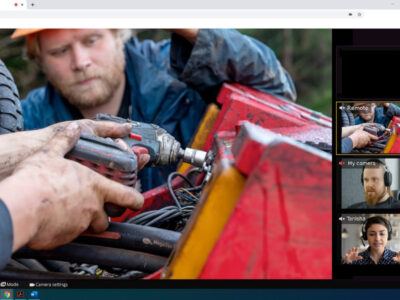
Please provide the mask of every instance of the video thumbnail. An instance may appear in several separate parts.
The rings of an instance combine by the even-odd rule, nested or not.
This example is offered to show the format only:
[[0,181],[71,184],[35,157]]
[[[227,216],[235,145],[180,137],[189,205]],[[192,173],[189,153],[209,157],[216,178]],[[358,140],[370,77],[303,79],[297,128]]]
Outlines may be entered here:
[[338,133],[338,153],[345,154],[381,154],[400,153],[400,139],[398,136],[400,132],[400,102],[381,102],[351,102],[339,103],[337,108],[338,126],[337,135]]
[[366,158],[348,158],[340,160],[339,164],[341,168],[341,208],[346,209],[400,209],[399,172],[399,159],[392,158],[388,159]]
[[351,265],[396,265],[400,263],[400,238],[399,234],[400,226],[400,214],[347,214],[340,217],[342,223],[341,230],[341,239],[342,243],[341,252],[341,263]]

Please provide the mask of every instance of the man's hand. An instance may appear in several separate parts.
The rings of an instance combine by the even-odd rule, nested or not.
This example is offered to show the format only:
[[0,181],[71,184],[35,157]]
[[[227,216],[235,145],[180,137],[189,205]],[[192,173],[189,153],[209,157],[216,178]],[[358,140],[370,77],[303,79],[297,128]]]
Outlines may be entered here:
[[362,148],[379,139],[378,137],[371,134],[363,130],[359,129],[360,130],[357,130],[352,134],[348,137],[352,140],[353,146],[353,148]]
[[129,134],[132,128],[132,125],[128,123],[124,124],[120,124],[115,122],[107,121],[97,121],[86,119],[75,121],[68,121],[60,123],[57,123],[53,125],[48,127],[53,130],[53,135],[57,133],[58,131],[63,130],[71,123],[77,123],[81,129],[81,132],[85,132],[102,137],[118,138],[126,136]]
[[[140,170],[149,162],[151,157],[150,156],[149,154],[140,154],[142,155],[137,155],[138,161],[138,169]],[[117,139],[113,141],[116,142],[121,149],[133,154],[135,153],[133,151],[126,142],[121,139]]]
[[352,247],[345,255],[344,262],[347,263],[352,263],[350,262],[360,260],[364,259],[362,257],[358,255],[359,248],[357,247]]
[[[34,249],[49,249],[69,242],[82,232],[89,228],[95,232],[104,231],[108,226],[108,218],[103,208],[105,203],[112,203],[116,205],[133,209],[140,209],[143,204],[143,196],[135,190],[110,180],[82,165],[73,161],[65,159],[64,155],[71,150],[79,138],[81,129],[78,122],[72,122],[65,127],[58,129],[56,135],[49,141],[47,145],[25,160],[15,169],[12,175],[0,183],[0,196],[8,207],[13,221],[14,237],[13,252],[25,244]],[[102,128],[102,135],[106,129]],[[102,126],[96,124],[95,127]]]
[[373,127],[379,129],[378,125],[375,123],[364,123],[356,125],[342,127],[342,133],[341,137],[344,138],[349,136],[358,130],[364,130],[365,127]]
[[[2,167],[0,171],[0,180],[10,175],[18,163],[28,157],[47,144],[60,130],[64,130],[72,121],[67,121],[68,122],[58,123],[48,127],[38,130],[18,132],[1,136],[0,151],[0,163]],[[78,123],[81,128],[82,132],[87,132],[102,137],[107,137],[118,138],[123,137],[129,134],[131,130],[131,124],[120,124],[113,122],[86,120],[80,120],[78,121],[73,121]],[[144,156],[139,158],[139,168],[143,167],[149,157]]]
[[[132,125],[128,123],[124,124],[121,124],[109,121],[95,121],[87,119],[76,121],[73,122],[78,122],[83,132],[89,133],[101,137],[107,138],[112,141],[116,142],[120,148],[128,152],[133,153],[132,149],[119,137],[125,137],[130,133],[132,129]],[[150,160],[150,155],[146,154],[143,154],[138,157],[138,166],[139,170],[143,168]],[[69,125],[71,121],[60,123],[50,126],[56,132],[64,128]],[[115,138],[114,140],[110,138]]]

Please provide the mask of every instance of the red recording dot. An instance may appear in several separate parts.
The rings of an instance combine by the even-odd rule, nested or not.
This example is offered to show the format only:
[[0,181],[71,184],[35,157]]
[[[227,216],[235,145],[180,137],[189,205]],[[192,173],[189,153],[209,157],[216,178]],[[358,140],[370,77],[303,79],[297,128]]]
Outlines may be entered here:
[[17,7],[18,5],[18,3],[14,3],[14,6]]

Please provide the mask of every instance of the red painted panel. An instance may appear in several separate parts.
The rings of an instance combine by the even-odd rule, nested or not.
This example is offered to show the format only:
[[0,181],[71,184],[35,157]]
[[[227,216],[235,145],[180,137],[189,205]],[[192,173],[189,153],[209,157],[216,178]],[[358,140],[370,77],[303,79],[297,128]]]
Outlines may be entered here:
[[399,133],[400,129],[400,118],[396,116],[392,117],[391,128],[395,130],[397,134],[397,137],[394,143],[391,148],[389,153],[396,153],[396,154],[400,153],[400,137]]
[[[309,138],[309,141],[331,143],[332,138],[331,133],[331,121],[328,117],[295,104],[295,103],[236,84],[225,84],[221,90],[217,101],[222,104],[222,107],[217,120],[203,148],[205,150],[210,150],[215,133],[221,131],[234,131],[237,124],[241,121],[246,120],[265,128],[272,129],[276,128],[281,133],[286,135],[286,132],[299,135],[302,140]],[[304,132],[310,131],[312,129],[322,133],[304,136]],[[314,140],[316,136],[318,139]]]
[[[243,151],[236,149],[235,158],[240,171],[243,165],[249,178],[236,207],[228,223],[210,256],[199,278],[228,278],[301,279],[331,278],[332,251],[331,222],[332,217],[331,162],[328,155],[312,148],[264,130],[264,139],[256,149],[257,140],[247,135],[241,138],[243,147],[248,150]],[[250,148],[255,150],[259,154],[249,155]],[[248,165],[251,160],[253,168],[249,170]]]

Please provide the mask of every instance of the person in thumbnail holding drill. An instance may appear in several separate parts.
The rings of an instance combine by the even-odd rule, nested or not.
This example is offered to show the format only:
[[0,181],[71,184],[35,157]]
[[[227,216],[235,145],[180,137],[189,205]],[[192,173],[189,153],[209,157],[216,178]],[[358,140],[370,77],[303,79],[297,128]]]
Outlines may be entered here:
[[[38,129],[63,121],[86,118],[91,119],[98,113],[106,113],[140,122],[156,124],[168,131],[185,147],[191,139],[201,119],[207,104],[214,101],[219,90],[224,82],[236,82],[290,100],[296,100],[296,92],[291,77],[281,65],[272,50],[260,42],[234,30],[216,29],[175,29],[170,39],[156,43],[148,40],[140,42],[134,37],[127,36],[127,30],[107,29],[16,29],[12,38],[25,37],[28,57],[39,65],[46,75],[49,82],[46,86],[30,92],[22,104],[25,129]],[[145,168],[139,174],[142,192],[165,183],[170,173],[176,169],[175,165],[161,167]]]
[[[364,127],[370,125],[364,122],[364,124],[342,127],[341,130],[342,134],[341,145],[341,154],[351,153],[352,149],[359,149],[371,144],[374,141],[378,140],[378,137],[371,134],[365,131],[364,132]],[[376,126],[373,123],[372,126]]]
[[376,123],[381,124],[387,128],[394,115],[395,116],[400,116],[400,107],[394,104],[390,103],[382,103],[382,107],[378,107],[375,103],[354,103],[354,106],[358,108],[358,115],[355,119],[355,125],[366,123]]
[[390,188],[392,181],[392,174],[388,169],[385,163],[380,160],[376,159],[371,159],[367,161],[362,170],[361,177],[361,183],[363,186],[365,194],[365,201],[363,202],[355,203],[347,208],[354,209],[381,209],[400,208],[400,201],[393,198],[393,194]]
[[343,262],[345,264],[355,264],[359,265],[374,264],[400,264],[400,252],[398,253],[386,248],[388,241],[390,241],[392,237],[392,227],[389,221],[383,217],[379,216],[375,216],[367,219],[363,225],[361,235],[362,233],[362,240],[368,241],[368,249],[359,253],[359,247],[352,247],[345,255]]

